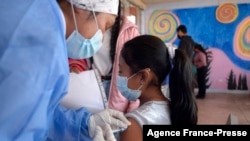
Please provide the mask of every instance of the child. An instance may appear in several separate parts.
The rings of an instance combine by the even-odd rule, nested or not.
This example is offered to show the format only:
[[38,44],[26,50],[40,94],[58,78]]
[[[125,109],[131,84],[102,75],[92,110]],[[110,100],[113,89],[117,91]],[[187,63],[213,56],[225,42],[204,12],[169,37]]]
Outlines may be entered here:
[[[167,48],[164,42],[157,37],[149,35],[141,35],[125,43],[121,53],[119,65],[119,75],[117,78],[117,86],[123,96],[132,101],[140,100],[140,107],[126,115],[132,124],[128,129],[121,134],[120,141],[134,140],[138,141],[142,141],[142,126],[145,124],[169,124],[176,125],[180,124],[191,125],[197,124],[197,107],[192,88],[192,66],[190,60],[180,49],[176,49],[174,59],[171,59]],[[169,74],[169,79],[170,99],[167,99],[163,94],[161,90],[161,86],[164,80]]]

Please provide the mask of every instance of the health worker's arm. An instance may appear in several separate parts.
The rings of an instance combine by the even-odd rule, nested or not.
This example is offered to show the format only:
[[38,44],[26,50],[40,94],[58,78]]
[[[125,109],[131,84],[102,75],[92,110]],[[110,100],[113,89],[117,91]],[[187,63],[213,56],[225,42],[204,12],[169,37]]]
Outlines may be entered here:
[[67,51],[63,29],[60,9],[56,1],[48,0],[26,0],[24,3],[17,0],[2,0],[0,8],[0,86],[0,141],[42,141],[46,140],[51,122],[56,108],[61,98],[65,95],[67,91],[69,72],[67,57]]
[[93,140],[89,137],[89,132],[88,125],[89,119],[91,115],[89,111],[87,109],[83,108],[81,108],[77,110],[71,109],[67,109],[65,108],[61,105],[59,105],[56,109],[54,114],[54,118],[49,131],[49,135],[47,140],[52,141],[89,141]]

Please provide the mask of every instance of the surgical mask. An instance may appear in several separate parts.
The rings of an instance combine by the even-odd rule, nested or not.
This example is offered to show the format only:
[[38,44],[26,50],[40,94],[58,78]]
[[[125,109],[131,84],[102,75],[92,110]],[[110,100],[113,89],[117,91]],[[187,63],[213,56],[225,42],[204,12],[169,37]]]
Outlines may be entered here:
[[74,31],[69,37],[67,40],[68,56],[69,57],[75,59],[83,59],[92,57],[100,48],[102,44],[102,31],[100,30],[99,29],[91,39],[85,39],[78,31]]
[[117,86],[122,95],[127,99],[131,101],[135,101],[139,98],[141,94],[141,90],[139,89],[141,89],[143,85],[140,86],[137,90],[133,90],[129,88],[128,87],[128,80],[134,76],[137,74],[135,74],[133,75],[128,78],[123,76],[119,76],[118,74],[117,79]]
[[73,4],[71,4],[72,8],[73,17],[75,25],[75,29],[67,39],[66,44],[67,42],[68,57],[74,59],[83,59],[92,57],[98,51],[102,45],[102,40],[103,36],[102,32],[98,27],[97,21],[94,10],[93,13],[97,27],[98,30],[97,31],[91,39],[86,39],[78,32],[75,15],[73,7]]
[[179,35],[177,35],[178,39],[181,39],[181,36]]

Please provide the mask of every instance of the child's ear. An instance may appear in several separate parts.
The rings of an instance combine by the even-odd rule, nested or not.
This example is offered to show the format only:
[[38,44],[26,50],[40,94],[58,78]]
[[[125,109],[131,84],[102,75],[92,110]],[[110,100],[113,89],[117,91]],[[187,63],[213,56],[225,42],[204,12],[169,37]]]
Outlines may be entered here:
[[152,71],[148,68],[143,70],[142,69],[142,73],[141,84],[142,84],[146,82],[149,82],[152,78],[151,72],[149,71]]

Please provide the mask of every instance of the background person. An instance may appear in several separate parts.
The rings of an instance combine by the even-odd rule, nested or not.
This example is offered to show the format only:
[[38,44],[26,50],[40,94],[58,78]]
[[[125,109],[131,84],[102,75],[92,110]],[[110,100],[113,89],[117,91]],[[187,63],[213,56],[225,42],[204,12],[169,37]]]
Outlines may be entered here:
[[[191,36],[187,35],[187,29],[185,25],[180,25],[179,27],[178,25],[177,31],[177,35],[180,40],[178,47],[178,49],[182,50],[183,52],[187,54],[189,60],[192,62],[193,57],[194,53],[194,49],[195,43],[192,38]],[[195,76],[196,70],[194,65],[193,64],[192,69],[193,73],[192,74],[193,80],[192,78],[192,83],[193,91],[197,84]]]
[[104,35],[103,43],[101,47],[92,58],[87,61],[87,59],[73,59],[69,58],[69,64],[72,72],[79,73],[85,70],[91,69],[89,64],[93,63],[96,67],[101,76],[106,95],[108,98],[108,102],[109,108],[113,109],[118,110],[125,113],[131,111],[139,106],[139,100],[135,101],[131,101],[127,100],[124,96],[122,96],[116,85],[116,77],[118,73],[118,68],[120,52],[125,42],[139,35],[140,34],[136,25],[127,19],[126,14],[122,11],[124,11],[121,6],[121,1],[119,1],[118,12],[114,25],[107,30]]
[[177,35],[180,40],[178,47],[178,49],[180,49],[184,51],[187,55],[190,60],[192,61],[193,56],[194,52],[194,47],[195,43],[192,38],[191,36],[187,35],[187,29],[185,25],[180,25],[179,27],[178,25],[177,31]]
[[207,68],[207,54],[205,50],[200,44],[196,44],[194,48],[194,51],[195,53],[193,58],[193,62],[194,64],[197,69],[197,75],[198,91],[198,96],[197,94],[196,98],[205,98],[206,94],[206,84]]
[[109,92],[109,107],[112,109],[118,110],[125,113],[129,112],[135,109],[139,106],[139,100],[133,101],[127,99],[122,95],[117,86],[117,76],[119,73],[119,60],[122,48],[126,42],[140,35],[138,28],[135,24],[128,20],[127,16],[124,10],[120,10],[120,16],[117,16],[116,21],[111,30],[110,55],[113,66],[112,67],[112,75],[110,83]]

